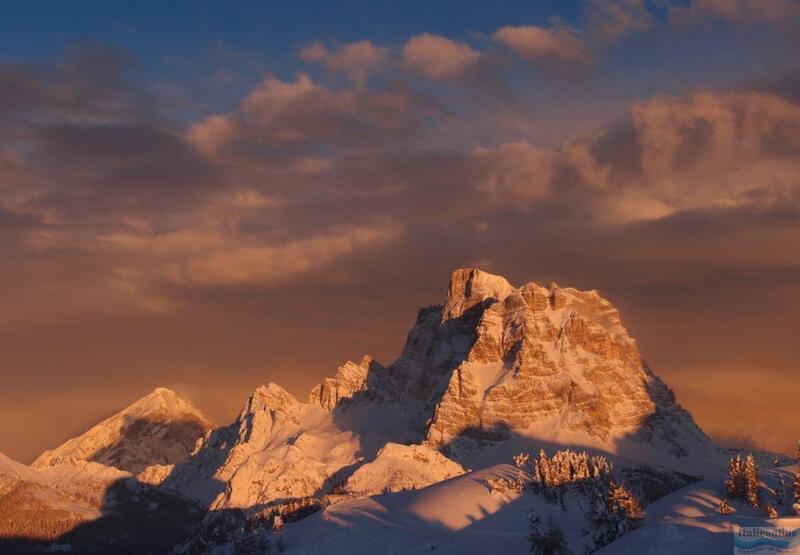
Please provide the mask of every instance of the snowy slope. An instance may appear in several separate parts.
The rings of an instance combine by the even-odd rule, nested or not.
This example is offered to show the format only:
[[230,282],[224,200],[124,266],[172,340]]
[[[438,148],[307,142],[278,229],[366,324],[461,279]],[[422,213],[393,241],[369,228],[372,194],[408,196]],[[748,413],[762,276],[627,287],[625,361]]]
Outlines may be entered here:
[[77,492],[88,494],[94,491],[101,491],[108,484],[120,479],[130,477],[131,473],[97,463],[84,461],[75,461],[44,468],[34,468],[18,462],[0,453],[0,479],[8,483],[17,482],[28,482],[69,492]]
[[39,473],[30,467],[14,460],[0,452],[0,479],[9,482],[21,480],[35,481],[39,479]]
[[[604,555],[659,555],[730,554],[733,549],[733,525],[747,527],[774,526],[775,522],[764,518],[758,510],[751,508],[740,502],[727,499],[736,512],[727,516],[719,514],[717,507],[725,495],[724,478],[716,477],[684,488],[659,500],[647,507],[645,522],[641,528],[620,539],[597,553]],[[790,472],[797,472],[797,467],[762,469],[761,476],[764,487],[760,488],[763,500],[771,502],[773,497],[769,488],[775,488],[778,474],[783,474],[790,482]],[[781,523],[791,527],[800,527],[800,518],[787,517],[789,507],[778,507],[786,513],[781,516]]]
[[71,439],[60,446],[42,453],[33,463],[32,467],[41,468],[73,460],[97,462],[123,470],[137,472],[152,464],[172,464],[186,459],[192,452],[198,439],[213,427],[199,411],[177,395],[174,391],[164,388],[158,388],[118,413],[106,419],[79,436]]
[[417,491],[408,491],[343,502],[286,528],[283,539],[287,547],[287,553],[309,555],[369,554],[380,553],[397,555],[432,551],[446,553],[472,554],[501,553],[527,553],[527,518],[526,507],[519,503],[516,495],[499,496],[490,492],[483,482],[487,477],[513,473],[513,468],[505,465],[456,477]]
[[528,527],[528,511],[537,514],[546,526],[553,524],[561,530],[570,549],[575,553],[583,553],[592,546],[589,499],[576,494],[565,495],[563,504],[546,500],[536,493],[492,492],[486,484],[487,479],[499,477],[513,478],[518,470],[510,465],[497,465],[490,468],[465,474],[418,490],[383,495],[336,504],[307,519],[288,526],[282,538],[288,553],[308,555],[352,555],[377,553],[400,554],[427,552],[479,555],[494,553],[525,554],[529,552]]
[[[498,465],[485,470],[468,473],[422,489],[349,501],[334,505],[311,517],[287,527],[282,537],[288,553],[308,555],[370,554],[375,553],[399,554],[426,552],[484,555],[488,553],[528,554],[528,510],[538,515],[543,523],[553,522],[563,531],[571,551],[578,554],[593,547],[587,533],[593,529],[587,514],[588,502],[576,496],[567,497],[563,507],[558,503],[547,503],[537,494],[493,493],[485,486],[486,478],[500,476],[513,477],[516,471],[511,465]],[[774,526],[774,521],[766,520],[759,512],[737,501],[729,501],[737,512],[731,516],[722,516],[717,509],[725,487],[723,478],[712,478],[681,489],[646,507],[641,526],[595,553],[605,555],[712,555],[732,552],[732,526]],[[762,470],[762,499],[770,501],[780,472],[788,479],[794,467]],[[784,524],[800,526],[800,518],[781,517]],[[788,515],[788,507],[778,507]]]

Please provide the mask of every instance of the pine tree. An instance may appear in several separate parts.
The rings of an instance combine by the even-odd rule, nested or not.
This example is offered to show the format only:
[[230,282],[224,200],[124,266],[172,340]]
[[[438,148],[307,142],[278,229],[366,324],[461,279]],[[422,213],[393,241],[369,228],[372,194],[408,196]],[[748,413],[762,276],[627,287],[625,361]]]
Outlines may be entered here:
[[630,530],[643,515],[641,506],[636,498],[624,484],[618,483],[614,479],[609,479],[605,486],[605,493],[599,488],[595,493],[592,518],[594,530],[594,541],[597,548],[607,545]]
[[628,521],[633,521],[641,519],[643,515],[640,503],[636,498],[624,484],[618,484],[612,481],[609,487],[609,504],[612,510],[620,514]]
[[779,505],[783,505],[785,501],[788,497],[788,490],[787,486],[786,481],[783,474],[778,474],[778,484],[777,488],[775,492],[775,502]]
[[513,459],[515,466],[520,469],[525,470],[530,460],[530,455],[522,453],[518,453]]
[[546,454],[543,449],[541,449],[536,463],[540,483],[543,488],[547,488],[551,485],[550,468],[550,462]]
[[722,499],[718,506],[718,510],[720,514],[725,515],[729,515],[734,513],[734,509],[730,506],[726,499]]
[[756,463],[752,453],[747,456],[745,463],[745,498],[748,504],[753,507],[758,507],[760,502],[759,493],[759,484],[760,482],[757,463]]
[[536,546],[537,546],[543,541],[543,534],[541,528],[541,521],[539,517],[532,512],[529,512],[528,517],[529,532],[528,536],[530,547],[530,552],[535,553]]
[[800,471],[795,476],[793,481],[792,488],[792,494],[793,502],[792,506],[793,512],[796,516],[800,516]]
[[764,506],[764,513],[766,517],[770,519],[774,519],[778,518],[778,513],[774,506],[768,503]]
[[616,531],[606,496],[599,490],[595,492],[592,508],[593,539],[595,544],[595,548],[598,549],[612,542],[616,537],[615,533]]
[[735,456],[731,458],[728,467],[728,475],[725,484],[729,495],[734,498],[745,499],[746,484],[744,464],[739,454]]
[[541,524],[539,517],[531,513],[529,516],[529,531],[530,553],[537,555],[570,555],[566,540],[562,531],[553,521],[550,521],[545,531],[542,531]]
[[515,490],[520,492],[524,489],[528,482],[527,470],[530,459],[530,455],[521,453],[514,457],[514,463],[517,468],[517,475],[516,479]]

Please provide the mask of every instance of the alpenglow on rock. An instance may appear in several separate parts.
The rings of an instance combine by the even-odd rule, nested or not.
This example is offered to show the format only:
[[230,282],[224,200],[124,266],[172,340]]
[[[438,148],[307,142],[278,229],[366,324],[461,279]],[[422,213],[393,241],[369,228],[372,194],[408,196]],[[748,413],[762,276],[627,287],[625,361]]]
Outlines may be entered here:
[[334,378],[325,378],[323,382],[313,387],[309,395],[309,403],[317,405],[325,409],[330,410],[337,406],[350,402],[360,393],[370,393],[368,377],[384,374],[385,370],[367,354],[358,365],[350,361],[339,367]]
[[415,426],[427,443],[447,451],[476,448],[486,441],[500,441],[533,429],[579,433],[611,446],[625,442],[639,443],[675,458],[701,454],[715,448],[688,413],[676,403],[673,393],[648,367],[621,322],[618,310],[596,292],[528,283],[516,289],[505,278],[474,269],[460,269],[452,272],[446,304],[421,309],[399,360],[385,369],[370,360],[359,366],[358,379],[354,379],[355,371],[341,372],[315,389],[311,399],[325,397],[324,407],[329,408],[334,395],[319,396],[319,388],[328,391],[360,391],[361,397],[399,403],[416,415]]
[[86,432],[51,450],[45,451],[31,465],[37,469],[73,461],[91,461],[135,473],[151,465],[167,465],[182,462],[190,456],[198,442],[213,426],[198,410],[170,389],[160,387],[118,413],[101,422]]

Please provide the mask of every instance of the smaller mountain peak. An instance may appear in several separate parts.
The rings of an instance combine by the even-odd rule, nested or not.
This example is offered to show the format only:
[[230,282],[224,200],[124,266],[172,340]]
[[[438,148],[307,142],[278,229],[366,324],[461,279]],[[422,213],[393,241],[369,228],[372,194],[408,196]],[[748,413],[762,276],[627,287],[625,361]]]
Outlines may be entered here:
[[199,410],[173,390],[165,387],[156,387],[153,391],[131,404],[116,416],[135,417],[147,417],[156,414],[164,414],[179,418],[189,418],[204,422],[210,429],[211,423]]
[[296,410],[300,404],[298,400],[290,393],[277,384],[271,382],[266,385],[262,385],[257,388],[251,396],[244,410],[245,413],[251,413],[256,411],[269,410],[282,411],[287,412]]
[[158,386],[150,393],[76,437],[51,450],[43,452],[31,466],[39,468],[75,461],[92,461],[135,473],[152,464],[173,464],[185,460],[191,453],[197,440],[213,427],[212,423],[197,409],[171,389]]
[[268,384],[259,386],[256,390],[259,394],[263,395],[276,396],[287,396],[291,397],[291,394],[279,385],[273,382],[269,382]]

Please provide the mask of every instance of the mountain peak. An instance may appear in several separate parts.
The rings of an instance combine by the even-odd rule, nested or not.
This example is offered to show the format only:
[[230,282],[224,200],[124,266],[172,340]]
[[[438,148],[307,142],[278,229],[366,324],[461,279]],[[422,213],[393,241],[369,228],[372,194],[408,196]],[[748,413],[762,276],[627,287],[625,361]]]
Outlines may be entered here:
[[47,467],[74,460],[92,461],[136,473],[151,464],[173,464],[186,459],[194,449],[197,440],[213,427],[212,423],[197,409],[171,389],[157,386],[152,392],[78,436],[51,450],[45,451],[33,462],[32,467]]
[[447,300],[443,314],[443,321],[461,317],[464,313],[483,303],[502,300],[516,289],[502,276],[491,274],[476,268],[462,268],[452,272],[449,285]]
[[197,408],[196,408],[188,401],[179,396],[174,390],[164,387],[156,387],[153,391],[133,403],[118,414],[135,414],[145,416],[153,412],[171,415],[178,417],[192,417],[199,420],[208,421]]
[[145,397],[155,397],[157,396],[163,398],[178,398],[178,394],[173,390],[165,387],[161,386],[157,387],[149,394]]
[[244,409],[251,412],[257,410],[288,411],[293,411],[299,406],[299,402],[293,395],[277,384],[271,382],[266,385],[262,385],[257,388],[251,396],[248,402],[248,407]]

